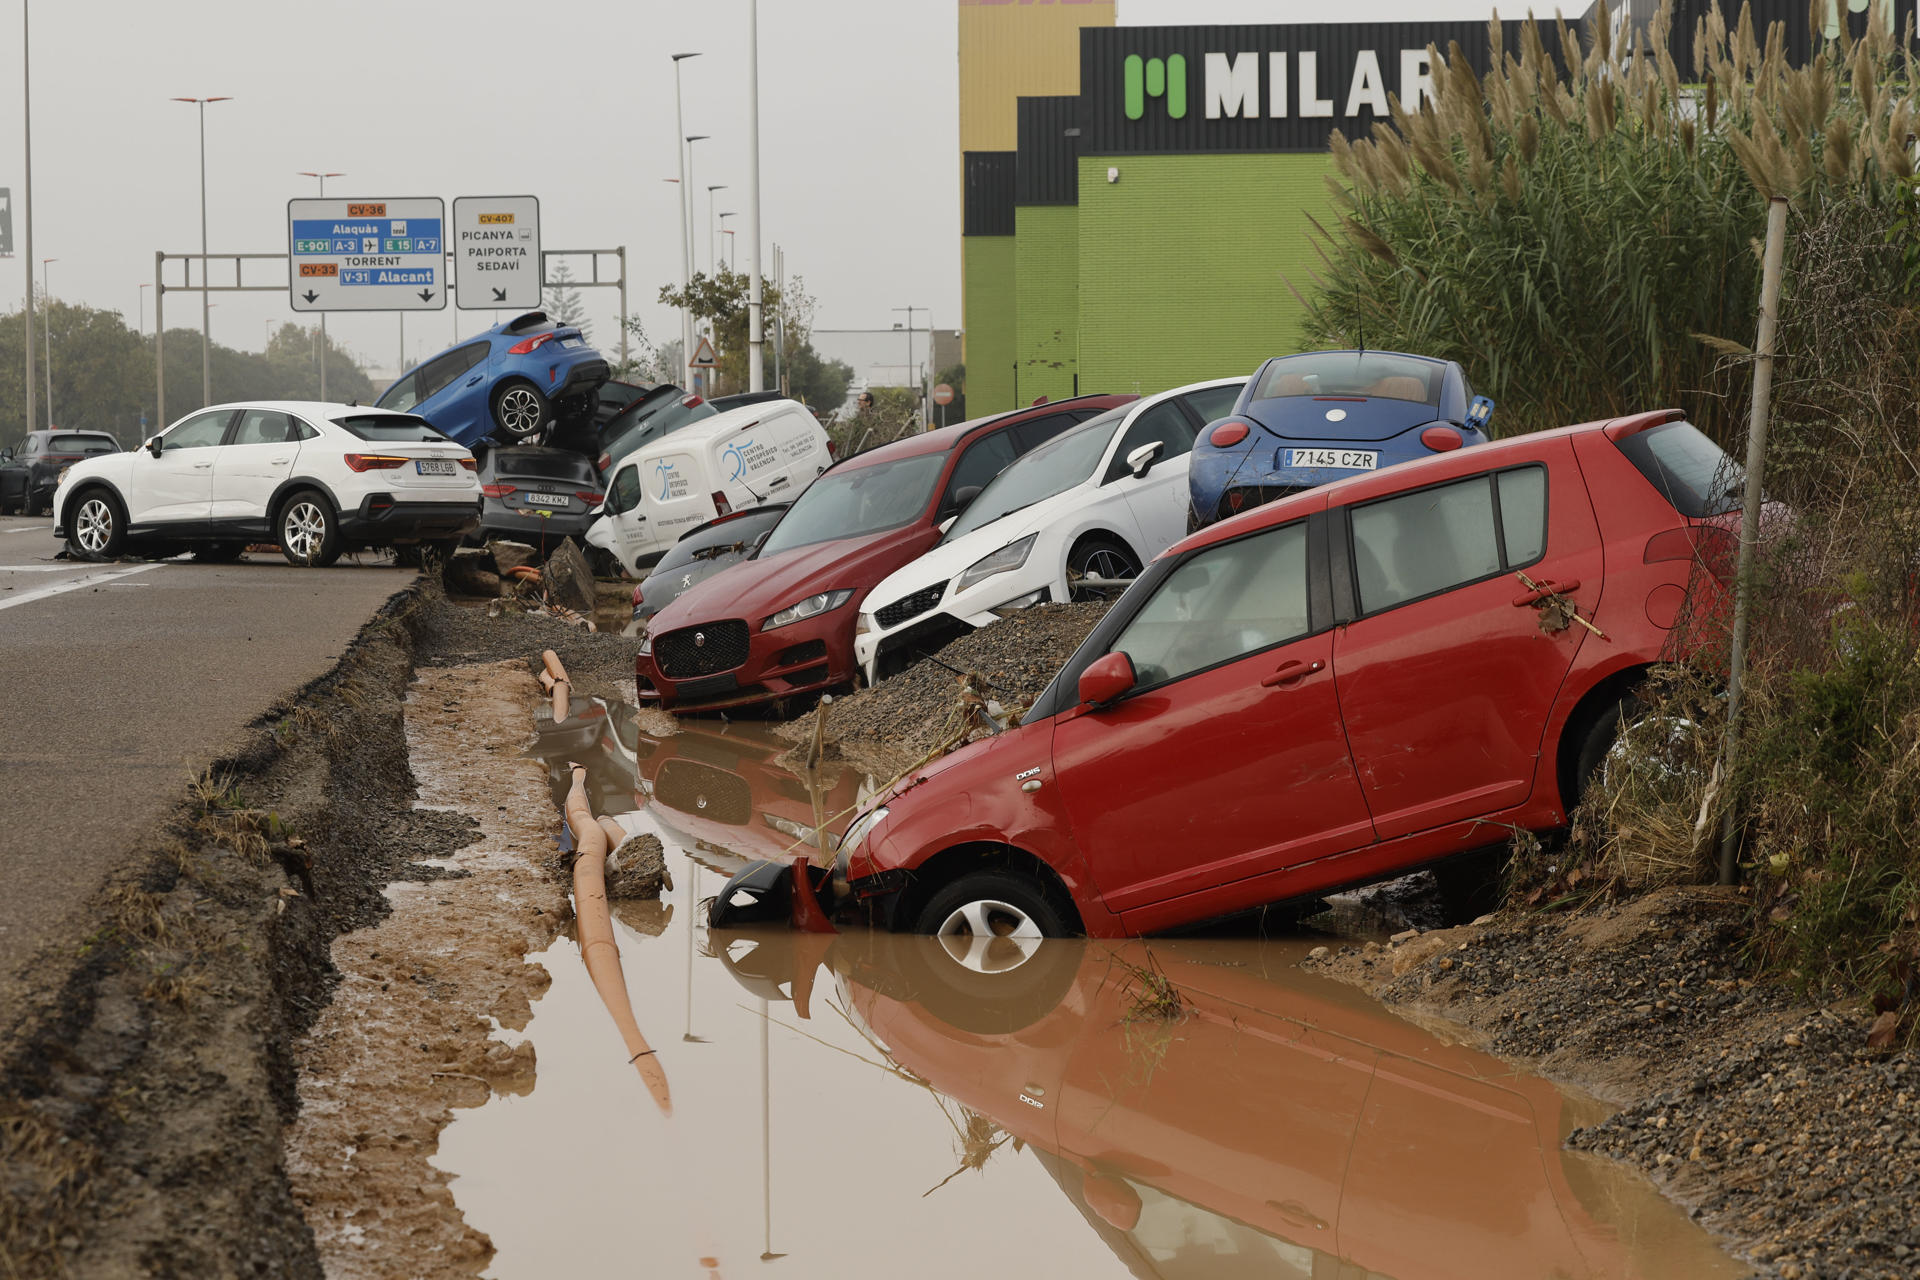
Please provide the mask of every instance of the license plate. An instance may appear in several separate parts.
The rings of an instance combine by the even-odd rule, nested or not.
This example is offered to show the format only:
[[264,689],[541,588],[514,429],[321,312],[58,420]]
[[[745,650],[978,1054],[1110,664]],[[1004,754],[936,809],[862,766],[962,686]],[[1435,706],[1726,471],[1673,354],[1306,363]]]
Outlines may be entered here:
[[569,499],[564,496],[535,493],[529,493],[527,497],[529,502],[535,505],[554,507],[564,507],[568,505]]
[[575,338],[568,338],[560,340],[562,348],[577,348],[583,346],[583,339]]
[[1324,448],[1287,449],[1287,467],[1296,468],[1376,469],[1378,465],[1378,451],[1352,450]]
[[456,465],[452,460],[440,459],[423,459],[416,461],[417,474],[450,476],[456,474]]

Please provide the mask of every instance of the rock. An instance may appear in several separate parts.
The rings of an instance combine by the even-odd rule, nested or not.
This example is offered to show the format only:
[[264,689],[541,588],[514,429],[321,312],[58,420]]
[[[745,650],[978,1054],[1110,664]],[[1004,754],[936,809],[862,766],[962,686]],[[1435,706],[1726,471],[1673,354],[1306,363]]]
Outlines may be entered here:
[[1389,939],[1390,944],[1397,945],[1410,941],[1420,935],[1420,929],[1414,928],[1391,935]]
[[487,567],[487,559],[484,551],[463,549],[449,559],[445,567],[443,579],[449,593],[488,597],[498,597],[500,578]]
[[1309,952],[1307,958],[1310,960],[1319,960],[1324,959],[1331,953],[1327,946],[1322,945],[1312,948]]
[[628,838],[606,857],[606,885],[609,899],[644,898],[657,896],[663,887],[671,888],[671,881],[667,871],[662,844],[658,837],[650,833],[642,833]]
[[563,541],[542,568],[542,583],[551,601],[577,613],[590,616],[595,608],[595,580],[584,555],[570,539]]
[[488,543],[487,549],[493,557],[496,570],[503,573],[512,568],[528,566],[538,567],[539,555],[534,546],[516,541],[495,540]]
[[1798,1034],[1789,1032],[1783,1038],[1783,1044],[1790,1047],[1800,1047],[1803,1043],[1801,1038]]

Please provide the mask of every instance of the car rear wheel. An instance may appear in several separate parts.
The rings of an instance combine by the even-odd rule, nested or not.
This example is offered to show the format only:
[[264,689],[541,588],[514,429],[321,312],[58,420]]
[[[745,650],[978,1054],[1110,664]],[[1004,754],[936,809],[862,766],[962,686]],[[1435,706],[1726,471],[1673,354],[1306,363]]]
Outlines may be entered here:
[[492,414],[495,430],[513,440],[526,440],[538,435],[551,421],[552,411],[550,403],[542,393],[531,384],[523,381],[514,381],[503,385],[494,395],[492,402]]
[[1139,568],[1129,549],[1113,540],[1098,537],[1085,539],[1074,547],[1068,556],[1067,575],[1071,601],[1076,602],[1110,599],[1120,588],[1083,586],[1080,581],[1086,578],[1111,579],[1130,579],[1137,575]]
[[91,489],[77,495],[68,523],[68,542],[70,550],[78,557],[90,560],[111,560],[121,555],[125,547],[125,514],[118,500],[103,489]]
[[342,549],[337,522],[326,500],[310,490],[293,494],[282,507],[277,524],[280,544],[285,558],[294,565],[305,567],[327,567],[338,559]]

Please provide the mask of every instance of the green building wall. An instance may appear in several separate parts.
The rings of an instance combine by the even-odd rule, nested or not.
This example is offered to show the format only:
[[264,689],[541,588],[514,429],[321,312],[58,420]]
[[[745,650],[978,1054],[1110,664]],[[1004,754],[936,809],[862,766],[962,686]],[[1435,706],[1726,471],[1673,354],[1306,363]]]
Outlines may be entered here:
[[962,238],[963,302],[965,319],[966,391],[968,413],[972,418],[1013,408],[1013,369],[1016,341],[1015,261],[1017,236],[966,236]]
[[1015,352],[1018,404],[1031,404],[1039,395],[1058,400],[1073,394],[1079,359],[1078,335],[1078,209],[1064,204],[1015,207],[1015,297],[1017,301]]
[[[1308,214],[1327,226],[1333,205],[1325,180],[1333,168],[1326,154],[1200,154],[1080,158],[1078,220],[1078,361],[1082,391],[1148,393],[1209,378],[1251,373],[1263,359],[1298,347],[1304,309],[1294,290],[1311,297],[1315,256]],[[1109,167],[1118,168],[1118,182],[1108,182]],[[1019,291],[1024,308],[1028,294],[1024,278]]]

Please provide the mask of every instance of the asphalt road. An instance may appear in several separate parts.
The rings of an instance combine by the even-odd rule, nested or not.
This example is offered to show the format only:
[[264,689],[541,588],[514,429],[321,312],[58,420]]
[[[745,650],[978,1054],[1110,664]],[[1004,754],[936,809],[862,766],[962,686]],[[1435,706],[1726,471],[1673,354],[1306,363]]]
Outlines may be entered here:
[[415,575],[378,561],[309,571],[259,553],[229,566],[198,565],[187,560],[99,565],[52,559],[59,549],[46,518],[0,517],[0,826],[0,1011],[9,1007],[33,952],[58,935],[118,860],[126,856],[181,797],[189,777],[238,742],[247,723],[333,665],[368,619]]

